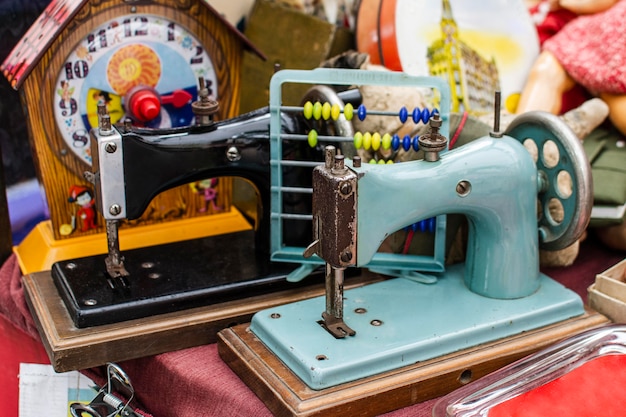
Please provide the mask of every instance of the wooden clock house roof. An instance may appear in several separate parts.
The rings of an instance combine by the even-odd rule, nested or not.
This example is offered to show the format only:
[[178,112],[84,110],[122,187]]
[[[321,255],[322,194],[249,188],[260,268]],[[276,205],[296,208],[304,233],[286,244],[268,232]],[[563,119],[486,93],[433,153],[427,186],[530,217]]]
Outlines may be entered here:
[[[52,0],[46,8],[12,50],[0,67],[0,69],[13,88],[17,90],[39,61],[47,49],[78,12],[89,0]],[[262,59],[266,59],[263,53],[256,48],[249,40],[205,0],[199,0],[203,5],[223,23],[225,27],[241,41],[244,48],[256,54]]]

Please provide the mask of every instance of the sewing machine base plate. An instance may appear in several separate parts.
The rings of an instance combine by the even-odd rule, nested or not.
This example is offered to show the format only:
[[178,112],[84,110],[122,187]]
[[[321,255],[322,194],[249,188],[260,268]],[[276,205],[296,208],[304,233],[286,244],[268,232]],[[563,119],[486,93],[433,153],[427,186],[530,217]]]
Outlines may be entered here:
[[247,384],[275,415],[288,416],[335,416],[346,415],[366,417],[379,415],[397,409],[413,405],[448,393],[472,381],[573,334],[608,323],[607,318],[591,310],[586,310],[583,315],[507,338],[487,343],[362,379],[321,390],[312,390],[274,355],[249,329],[249,324],[243,324],[223,330],[218,333],[218,348],[220,356],[241,379]]
[[511,300],[488,298],[468,290],[464,282],[465,264],[457,264],[449,267],[436,284],[424,284],[401,278],[392,279],[344,292],[343,318],[346,324],[356,331],[356,335],[335,340],[319,323],[321,314],[325,309],[324,297],[276,307],[256,313],[251,322],[251,331],[307,384],[314,389],[322,389],[415,363],[575,317],[584,313],[582,301],[578,295],[545,275],[540,275],[538,290],[528,296]]
[[[217,332],[229,326],[250,322],[251,315],[259,310],[280,304],[306,299],[324,294],[324,285],[311,283],[307,286],[282,290],[269,294],[252,296],[248,298],[222,302],[206,306],[86,328],[79,328],[75,326],[52,280],[50,270],[24,275],[22,281],[26,300],[51,363],[56,372],[63,372],[89,368],[102,365],[108,362],[117,362],[216,342]],[[380,276],[370,274],[350,276],[346,282],[346,289],[380,280]]]
[[[96,326],[206,305],[273,292],[302,284],[287,283],[285,277],[300,265],[294,264],[268,262],[268,256],[256,253],[254,249],[254,231],[246,230],[237,232],[191,240],[124,251],[125,266],[131,276],[124,278],[125,287],[120,279],[109,279],[104,267],[106,255],[98,255],[54,263],[52,270],[52,277],[75,325],[80,328]],[[313,280],[322,280],[323,274],[316,272],[303,283],[308,286]]]

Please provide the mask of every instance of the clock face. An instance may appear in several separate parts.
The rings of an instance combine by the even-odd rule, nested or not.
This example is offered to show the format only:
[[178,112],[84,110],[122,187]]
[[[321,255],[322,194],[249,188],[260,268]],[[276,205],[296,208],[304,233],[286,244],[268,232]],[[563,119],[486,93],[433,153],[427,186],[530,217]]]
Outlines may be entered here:
[[194,35],[178,24],[162,17],[132,14],[120,16],[108,21],[96,28],[72,49],[59,71],[54,90],[52,106],[55,122],[66,148],[81,162],[91,166],[89,130],[97,126],[97,105],[105,102],[113,124],[125,118],[131,118],[134,124],[147,127],[175,127],[193,124],[191,103],[197,99],[198,80],[203,77],[212,99],[217,100],[218,83],[215,68],[203,45]]

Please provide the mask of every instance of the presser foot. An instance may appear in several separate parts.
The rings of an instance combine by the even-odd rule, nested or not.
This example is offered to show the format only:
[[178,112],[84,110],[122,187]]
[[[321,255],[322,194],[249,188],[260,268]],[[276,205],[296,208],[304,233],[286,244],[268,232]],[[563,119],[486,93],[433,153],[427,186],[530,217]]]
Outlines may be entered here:
[[345,323],[341,317],[335,317],[323,311],[322,316],[323,320],[319,324],[326,329],[331,335],[338,339],[344,338],[346,336],[353,336],[357,333],[352,329]]
[[124,265],[123,260],[121,262],[117,262],[110,256],[105,257],[105,263],[107,274],[107,282],[111,289],[115,289],[119,287],[124,288],[129,288],[129,283],[127,278],[130,274],[126,269]]

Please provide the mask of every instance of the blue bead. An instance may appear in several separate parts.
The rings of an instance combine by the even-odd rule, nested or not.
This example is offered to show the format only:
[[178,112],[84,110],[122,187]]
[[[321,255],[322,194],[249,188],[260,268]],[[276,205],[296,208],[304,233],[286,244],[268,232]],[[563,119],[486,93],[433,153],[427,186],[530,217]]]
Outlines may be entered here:
[[427,124],[429,120],[430,116],[429,110],[426,108],[425,108],[422,113],[422,122],[425,124]]
[[419,223],[419,228],[420,232],[425,232],[426,228],[426,220],[421,220]]
[[360,121],[364,121],[367,115],[366,107],[362,104],[358,107],[357,111],[357,115]]
[[413,109],[412,115],[413,122],[417,124],[421,119],[421,112],[419,108],[417,107]]
[[407,136],[404,136],[402,145],[404,150],[408,152],[411,146],[411,138],[409,135],[405,135]]
[[394,134],[392,138],[391,145],[393,150],[396,151],[399,149],[400,145],[400,139],[398,135],[396,134]]
[[414,232],[417,232],[418,228],[418,224],[417,223],[413,223],[411,226],[411,230]]
[[412,141],[412,145],[415,152],[416,150],[416,153],[419,149],[419,136],[415,136]]
[[435,233],[436,219],[437,218],[433,217],[428,219],[428,231],[431,233]]
[[431,111],[431,116],[437,114],[437,115],[439,114],[439,110],[437,108],[433,108]]
[[404,123],[407,121],[408,117],[408,112],[407,108],[403,106],[400,110],[399,113],[399,118],[402,123]]

